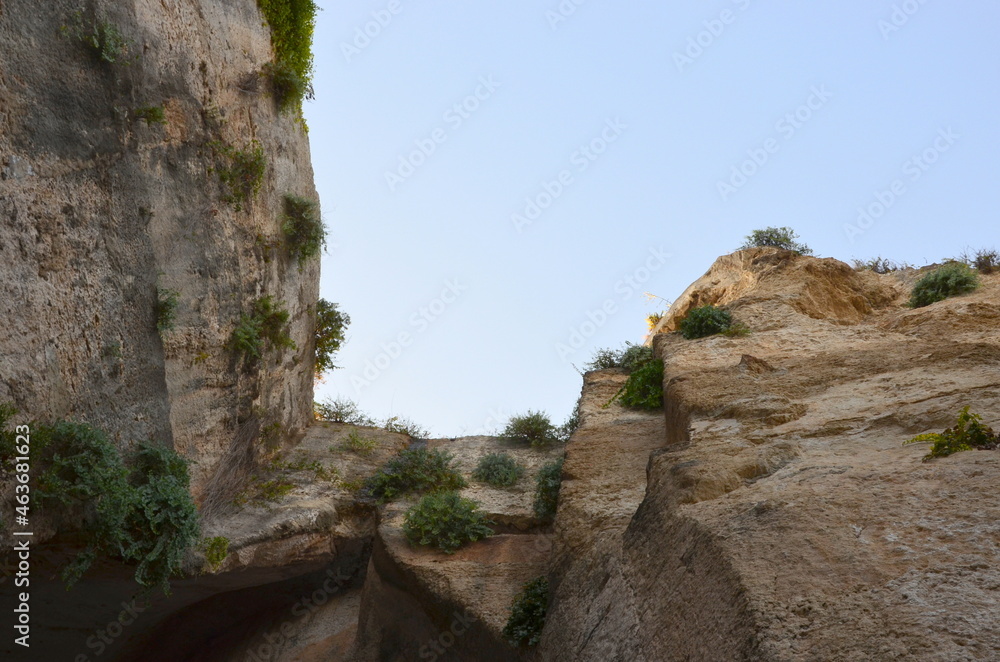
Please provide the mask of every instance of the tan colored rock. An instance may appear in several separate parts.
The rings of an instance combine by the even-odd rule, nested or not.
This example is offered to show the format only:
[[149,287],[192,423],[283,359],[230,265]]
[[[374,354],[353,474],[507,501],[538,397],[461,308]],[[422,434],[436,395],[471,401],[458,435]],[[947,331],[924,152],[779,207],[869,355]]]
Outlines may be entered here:
[[[768,248],[725,255],[677,301],[663,327],[672,330],[688,308],[706,303],[725,305],[754,332],[745,338],[712,337],[688,341],[675,334],[656,335],[654,347],[665,363],[666,446],[650,457],[648,492],[623,533],[609,543],[603,571],[572,552],[598,536],[589,536],[582,522],[572,527],[580,540],[555,552],[568,560],[559,573],[580,578],[555,594],[557,622],[548,624],[539,655],[550,660],[1000,660],[999,501],[992,496],[1000,478],[1000,455],[995,451],[971,451],[922,463],[926,447],[901,445],[915,434],[947,428],[965,404],[1000,428],[1000,277],[985,276],[981,290],[915,310],[904,306],[915,274],[861,274],[834,260],[802,257]],[[580,584],[605,586],[592,601],[576,600]],[[568,525],[561,506],[557,528]],[[567,463],[572,463],[577,446],[570,444]]]
[[482,454],[505,451],[529,469],[519,483],[509,488],[497,488],[473,482],[459,493],[480,503],[483,511],[497,524],[498,535],[466,545],[453,554],[409,544],[403,533],[404,514],[417,498],[391,503],[381,512],[379,528],[367,574],[362,601],[355,661],[362,662],[385,660],[415,661],[433,659],[444,661],[470,659],[492,661],[527,659],[507,643],[502,636],[512,602],[525,583],[545,573],[553,539],[549,527],[543,527],[532,512],[535,475],[540,466],[562,455],[562,446],[536,450],[491,437],[467,437],[449,440],[430,440],[430,446],[446,449],[457,458],[456,466],[468,478]]

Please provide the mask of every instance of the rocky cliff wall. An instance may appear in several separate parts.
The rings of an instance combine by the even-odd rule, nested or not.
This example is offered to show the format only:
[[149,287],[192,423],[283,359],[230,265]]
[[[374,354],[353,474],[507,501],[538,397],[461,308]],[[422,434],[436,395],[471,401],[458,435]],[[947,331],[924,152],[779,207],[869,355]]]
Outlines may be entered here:
[[[194,490],[199,494],[244,422],[256,418],[294,437],[310,419],[312,395],[312,313],[318,294],[318,260],[296,265],[277,249],[283,193],[315,198],[307,136],[294,114],[280,114],[255,73],[273,58],[269,32],[254,2],[219,0],[142,0],[88,3],[4,0],[0,10],[0,208],[0,316],[5,322],[5,340],[0,346],[0,401],[12,401],[27,417],[82,419],[106,430],[120,446],[149,439],[173,445],[193,461]],[[269,355],[257,375],[241,369],[224,346],[239,317],[264,294],[283,302],[291,315],[291,336],[299,349]],[[218,178],[221,145],[244,149],[255,141],[261,146],[267,164],[258,196],[238,210],[223,200],[227,191]],[[89,29],[110,25],[129,46],[108,63],[72,33],[77,22]],[[161,335],[156,330],[157,287],[179,293],[175,328]],[[166,124],[147,124],[135,112],[147,106],[162,106]]]
[[[539,654],[551,660],[986,660],[1000,657],[997,627],[1000,502],[993,496],[1000,472],[998,451],[969,451],[922,463],[928,447],[901,443],[919,433],[944,430],[966,404],[996,428],[1000,422],[1000,275],[984,276],[981,290],[915,310],[904,306],[916,272],[879,275],[855,271],[837,261],[760,248],[723,257],[677,301],[663,327],[672,330],[690,307],[707,303],[725,305],[754,332],[743,338],[716,336],[690,341],[669,333],[655,336],[655,348],[665,364],[666,444],[649,457],[647,492],[624,532],[610,544],[606,571],[566,548],[567,561],[554,567],[557,575],[579,578],[558,588]],[[556,528],[570,525],[570,502],[561,505]],[[589,600],[576,600],[581,585],[603,587]],[[588,537],[587,520],[573,518],[578,536]],[[615,463],[618,455],[610,448],[600,463]],[[575,440],[568,446],[568,466],[579,449]]]

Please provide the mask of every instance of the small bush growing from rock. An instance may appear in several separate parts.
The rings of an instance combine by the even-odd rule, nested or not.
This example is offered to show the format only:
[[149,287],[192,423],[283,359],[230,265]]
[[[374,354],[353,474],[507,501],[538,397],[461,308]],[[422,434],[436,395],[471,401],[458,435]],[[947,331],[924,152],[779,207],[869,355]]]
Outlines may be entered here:
[[251,363],[261,359],[265,348],[281,348],[296,349],[296,345],[289,336],[287,326],[289,318],[289,312],[269,295],[258,299],[254,302],[251,313],[242,315],[232,333],[229,342],[230,349],[243,359]]
[[386,431],[406,434],[411,437],[419,439],[425,439],[429,437],[429,431],[406,417],[392,416],[387,418],[385,422],[382,426]]
[[633,409],[648,410],[663,409],[663,394],[662,385],[664,370],[662,361],[653,359],[633,371],[626,382],[618,397],[623,405]]
[[156,324],[157,330],[162,333],[173,329],[176,321],[176,311],[179,300],[179,292],[169,289],[157,288],[157,301],[155,306]]
[[894,272],[906,267],[908,265],[898,263],[880,256],[866,260],[852,259],[853,268],[858,271],[870,271],[880,274],[884,274]]
[[690,310],[687,315],[679,324],[679,331],[685,339],[695,339],[705,337],[726,331],[733,323],[731,315],[728,311],[712,305],[705,305]]
[[494,535],[488,521],[480,511],[476,502],[470,499],[460,497],[456,492],[450,491],[442,493],[425,495],[418,504],[406,512],[403,527],[404,534],[410,543],[435,547],[449,554],[453,553],[463,545]]
[[978,288],[979,282],[977,274],[967,265],[960,262],[950,262],[926,274],[914,285],[909,302],[910,307],[916,308],[923,307],[950,297],[971,292]]
[[376,440],[371,438],[363,437],[356,431],[351,431],[343,445],[348,450],[364,455],[368,455],[372,453],[377,446]]
[[317,303],[315,335],[315,370],[317,377],[327,371],[338,368],[333,363],[333,356],[341,347],[345,340],[345,332],[351,320],[347,314],[338,310],[338,304],[319,299]]
[[328,399],[322,402],[314,402],[314,414],[317,420],[350,424],[365,427],[377,427],[377,422],[362,411],[357,403],[347,398],[339,397],[332,400]]
[[807,245],[797,242],[798,236],[796,232],[789,227],[768,227],[764,229],[753,230],[745,239],[744,244],[740,246],[740,250],[756,247],[775,247],[796,252],[801,255],[811,255],[813,251]]
[[553,520],[556,513],[561,482],[561,474],[564,460],[560,459],[543,465],[539,470],[536,477],[536,488],[533,505],[533,510],[538,517],[544,520]]
[[972,261],[972,266],[982,274],[990,274],[999,269],[1000,269],[1000,254],[995,250],[987,250],[977,250]]
[[210,538],[206,538],[201,541],[200,548],[203,551],[209,570],[213,572],[217,570],[228,556],[229,550],[230,540],[222,535]]
[[222,164],[216,168],[220,179],[228,191],[222,198],[237,211],[242,210],[243,205],[256,198],[262,185],[266,169],[266,160],[263,149],[259,142],[254,140],[244,150],[217,142],[211,144],[222,159]]
[[528,444],[532,446],[543,446],[558,442],[562,440],[558,430],[551,422],[548,416],[542,412],[528,411],[525,415],[515,416],[510,419],[505,428],[498,436],[509,441]]
[[520,593],[513,602],[508,620],[502,633],[516,646],[524,645],[532,648],[539,643],[546,616],[549,596],[549,587],[547,578],[543,576],[535,579],[525,584]]
[[924,457],[924,461],[939,457],[944,457],[957,452],[975,449],[992,449],[1000,446],[1000,436],[993,431],[991,427],[982,422],[981,416],[969,412],[969,406],[962,409],[957,418],[956,424],[942,433],[931,433],[919,435],[905,442],[904,445],[916,443],[932,443],[930,452]]
[[505,453],[490,453],[480,459],[472,475],[475,480],[487,483],[496,487],[506,487],[514,485],[524,475],[525,469],[520,465],[509,455]]
[[313,64],[312,46],[316,12],[319,8],[313,0],[257,0],[257,4],[271,29],[271,41],[275,54],[275,61],[272,66],[277,75],[272,74],[272,82],[279,107],[300,109],[302,100],[310,88]]
[[147,125],[156,124],[164,125],[167,123],[163,106],[145,106],[136,109],[134,113],[136,117],[145,121]]
[[198,513],[189,491],[190,480],[187,461],[172,449],[141,443],[133,459],[129,482],[132,488],[132,496],[126,524],[129,532],[124,557],[139,562],[135,574],[136,581],[146,587],[159,586],[165,594],[169,594],[169,576],[179,571],[187,550],[195,543],[199,534]]
[[136,563],[135,580],[146,589],[159,587],[169,595],[169,577],[179,570],[185,554],[198,538],[198,514],[190,494],[187,461],[171,449],[140,444],[129,467],[103,432],[85,423],[59,421],[53,424],[32,423],[32,447],[38,505],[66,524],[83,532],[86,548],[62,570],[62,578],[69,587],[76,583],[96,559],[103,555]]
[[390,460],[372,476],[366,480],[365,486],[369,494],[381,501],[390,501],[410,492],[458,490],[466,486],[466,482],[454,467],[452,455],[440,449],[429,450],[425,448],[405,449],[396,457]]
[[282,228],[290,254],[294,258],[301,261],[319,255],[325,243],[325,228],[321,219],[318,202],[290,194],[286,194],[283,199],[284,205],[284,213],[282,217]]
[[630,372],[653,357],[652,347],[626,342],[622,348],[618,349],[602,348],[597,350],[591,360],[584,367],[586,371],[616,368],[620,368]]
[[271,91],[275,102],[280,112],[301,110],[302,100],[310,96],[310,86],[308,80],[287,63],[282,61],[267,63],[263,68],[263,72],[270,84]]
[[85,46],[96,60],[110,64],[128,64],[127,59],[131,49],[132,42],[124,36],[119,27],[103,19],[91,20],[85,19],[82,11],[77,11],[70,15],[68,22],[59,29],[62,35],[75,40]]

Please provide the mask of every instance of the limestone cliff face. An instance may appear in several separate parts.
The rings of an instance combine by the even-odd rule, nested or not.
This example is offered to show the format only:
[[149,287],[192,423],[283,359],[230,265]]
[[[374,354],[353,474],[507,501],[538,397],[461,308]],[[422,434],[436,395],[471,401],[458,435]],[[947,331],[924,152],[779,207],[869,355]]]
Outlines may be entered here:
[[[291,437],[300,434],[310,417],[312,396],[312,313],[318,292],[318,260],[297,266],[275,251],[283,193],[315,198],[306,133],[292,114],[281,115],[253,74],[273,58],[269,31],[253,1],[192,0],[73,3],[5,0],[0,7],[0,226],[0,314],[6,327],[0,349],[0,401],[12,401],[29,417],[82,419],[104,429],[122,446],[148,439],[170,443],[193,461],[194,490],[198,495],[246,421],[276,424]],[[267,294],[284,303],[291,315],[291,335],[299,349],[268,357],[257,376],[240,370],[224,346],[238,318],[256,298]],[[261,145],[267,164],[259,196],[239,212],[224,202],[213,143],[243,149],[254,141]],[[129,53],[115,63],[103,62],[64,30],[78,9],[85,24],[112,24],[130,44]],[[157,287],[178,291],[177,327],[160,337],[154,325]],[[163,106],[166,124],[146,124],[134,112],[144,106]]]
[[[965,404],[996,428],[1000,420],[1000,275],[984,276],[981,290],[915,310],[904,305],[915,274],[857,273],[836,260],[808,258],[768,248],[725,255],[677,301],[663,327],[672,330],[690,307],[710,303],[725,305],[754,332],[745,338],[711,337],[688,342],[676,334],[657,334],[654,347],[665,364],[666,426],[663,447],[650,455],[646,494],[625,527],[607,543],[590,534],[589,547],[605,549],[600,566],[577,552],[595,526],[585,512],[594,497],[570,489],[559,509],[553,571],[560,582],[538,655],[551,660],[981,660],[1000,658],[1000,636],[996,627],[1000,573],[997,569],[1000,504],[993,496],[1000,474],[1000,455],[995,451],[970,451],[922,463],[927,447],[900,445],[915,434],[947,428]],[[610,465],[618,461],[619,449],[610,446],[595,463]],[[577,438],[568,447],[567,467],[584,447]]]
[[[256,73],[274,57],[270,32],[254,1],[204,0],[53,1],[3,0],[0,4],[0,302],[0,401],[14,403],[24,419],[74,419],[102,428],[122,450],[146,439],[171,446],[190,459],[194,495],[202,501],[217,470],[251,465],[263,430],[274,432],[272,442],[301,437],[312,416],[313,330],[320,261],[294,262],[283,252],[280,225],[284,193],[315,199],[306,130],[292,114],[281,114]],[[57,572],[79,549],[57,537],[32,557],[33,647],[26,658],[5,637],[0,653],[13,659],[76,659],[97,653],[110,660],[125,650],[125,641],[140,634],[178,606],[269,579],[244,575],[241,580],[203,578],[178,585],[173,601],[147,608],[114,646],[90,646],[136,592],[132,568],[101,562],[68,594],[60,584]],[[259,298],[268,294],[291,314],[289,332],[298,349],[267,353],[258,370],[243,370],[225,346],[238,319]],[[266,164],[258,196],[235,210],[219,177],[225,145],[241,151],[259,145]],[[175,329],[158,334],[155,309],[158,288],[178,292]],[[113,35],[105,60],[71,32],[77,23]],[[166,124],[143,122],[138,109],[161,106]],[[54,533],[35,517],[35,544],[45,542]],[[4,571],[0,590],[7,605],[14,586]],[[291,567],[269,578],[273,582],[305,570]]]
[[[584,380],[580,427],[568,444],[555,528],[476,543],[452,558],[411,548],[399,536],[399,512],[384,512],[362,597],[356,660],[418,659],[422,650],[435,659],[508,659],[626,661],[988,660],[1000,658],[998,545],[1000,502],[992,496],[1000,476],[998,451],[970,451],[923,463],[926,447],[901,443],[919,433],[944,429],[966,405],[1000,428],[1000,275],[984,276],[981,290],[916,310],[905,306],[916,271],[884,275],[855,271],[839,261],[758,248],[722,257],[678,299],[662,328],[670,332],[691,307],[708,303],[725,305],[754,332],[747,336],[685,340],[674,332],[655,336],[655,350],[665,366],[664,414],[635,413],[607,403],[626,378],[619,370],[588,373]],[[534,651],[513,651],[498,636],[511,585],[543,570],[550,580],[552,598],[541,643]],[[451,636],[454,614],[476,615],[480,626]]]

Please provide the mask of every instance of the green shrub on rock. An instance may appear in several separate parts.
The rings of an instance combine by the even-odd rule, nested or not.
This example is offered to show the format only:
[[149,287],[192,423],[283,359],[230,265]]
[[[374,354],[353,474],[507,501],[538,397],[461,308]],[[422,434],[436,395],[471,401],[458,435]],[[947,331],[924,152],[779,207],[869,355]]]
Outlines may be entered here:
[[495,487],[508,487],[514,485],[524,475],[525,469],[520,465],[509,455],[505,453],[490,453],[480,459],[472,475],[475,480],[489,484]]
[[198,515],[190,494],[187,461],[171,449],[140,443],[129,467],[102,431],[84,423],[59,421],[53,424],[32,423],[32,447],[39,508],[67,526],[79,528],[84,534],[85,549],[63,569],[62,576],[68,587],[73,585],[99,556],[108,556],[137,564],[134,579],[146,589],[157,587],[169,594],[169,577],[180,569],[185,552],[198,538]]
[[539,577],[525,584],[521,592],[514,600],[508,620],[502,633],[516,646],[524,645],[530,647],[535,646],[539,643],[546,616],[549,596],[549,587],[547,578]]
[[564,460],[560,459],[544,465],[539,469],[536,478],[536,487],[533,505],[534,512],[541,519],[551,521],[555,517],[558,503],[558,499],[561,485],[562,471]]
[[543,412],[529,411],[524,415],[511,417],[505,428],[498,436],[503,439],[517,443],[529,444],[533,446],[546,446],[562,440],[558,428],[552,424],[548,416]]
[[652,347],[626,342],[622,348],[618,349],[602,348],[597,350],[592,358],[584,367],[585,371],[619,368],[630,372],[653,357]]
[[346,327],[351,323],[350,316],[338,309],[338,304],[329,302],[322,298],[317,301],[316,314],[315,341],[315,370],[317,377],[330,370],[338,368],[333,363],[333,356],[341,347],[345,340]]
[[214,572],[219,569],[224,561],[228,557],[230,541],[227,537],[221,536],[217,536],[211,538],[203,539],[200,544],[200,548],[204,553],[207,565],[210,571]]
[[918,280],[912,289],[909,304],[912,308],[923,307],[950,297],[971,292],[979,287],[979,279],[976,273],[967,265],[960,262],[950,262],[928,273]]
[[679,331],[685,339],[696,339],[724,332],[733,324],[732,316],[727,310],[719,308],[713,305],[706,305],[691,309],[686,316],[679,324]]
[[975,449],[988,449],[1000,446],[1000,435],[994,432],[991,427],[983,423],[981,416],[969,412],[969,405],[962,409],[957,418],[956,424],[942,433],[931,433],[919,435],[905,442],[904,445],[916,443],[932,443],[931,451],[924,457],[924,461],[939,457],[945,457],[953,453]]
[[663,361],[652,359],[631,373],[618,397],[621,403],[628,408],[644,410],[654,410],[663,408],[663,391],[662,386],[664,371]]
[[253,363],[262,357],[265,348],[283,348],[296,349],[296,345],[288,333],[287,327],[289,319],[289,312],[269,295],[256,300],[253,304],[251,314],[242,314],[230,337],[229,348],[246,362]]
[[444,491],[460,489],[466,486],[466,482],[453,465],[453,458],[448,452],[437,449],[416,448],[403,450],[397,457],[390,460],[372,476],[366,480],[365,487],[369,494],[381,501],[390,501],[411,492]]
[[325,228],[320,215],[319,206],[316,201],[286,193],[283,199],[284,209],[281,227],[291,256],[299,261],[318,256],[325,244]]
[[493,531],[488,525],[488,521],[478,509],[478,504],[470,499],[460,497],[455,491],[441,493],[429,494],[423,497],[417,505],[406,512],[404,521],[403,532],[410,543],[435,547],[449,554],[453,553],[463,545],[469,542],[473,542],[493,535]]
[[745,239],[744,244],[740,246],[740,250],[757,247],[774,247],[795,252],[801,255],[811,255],[813,251],[806,245],[797,241],[798,235],[791,227],[768,227],[764,229],[753,230]]

